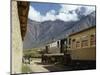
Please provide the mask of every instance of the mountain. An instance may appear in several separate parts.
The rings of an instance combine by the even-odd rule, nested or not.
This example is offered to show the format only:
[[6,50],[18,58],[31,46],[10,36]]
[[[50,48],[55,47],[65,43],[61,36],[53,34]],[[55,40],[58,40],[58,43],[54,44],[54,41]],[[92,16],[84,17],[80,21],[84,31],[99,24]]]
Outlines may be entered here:
[[90,27],[94,25],[96,25],[96,21],[95,12],[92,12],[92,13],[86,16],[82,16],[80,20],[78,21],[71,21],[67,22],[59,20],[58,19],[54,21],[50,21],[38,22],[28,19],[27,32],[25,38],[23,42],[23,45],[24,49],[30,49],[36,47],[45,46],[47,44],[52,42],[66,37],[70,34],[74,32],[77,32],[86,28]]

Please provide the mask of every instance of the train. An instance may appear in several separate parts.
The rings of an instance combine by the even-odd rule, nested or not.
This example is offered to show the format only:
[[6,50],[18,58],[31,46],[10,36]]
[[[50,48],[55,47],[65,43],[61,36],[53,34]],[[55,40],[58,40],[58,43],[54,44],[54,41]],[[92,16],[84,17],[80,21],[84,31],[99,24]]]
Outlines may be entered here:
[[[80,64],[84,65],[82,64],[87,64],[89,66],[90,64],[90,67],[95,68],[96,66],[96,26],[93,26],[85,29],[71,34],[67,37],[63,39],[57,41],[46,46],[46,51],[49,52],[53,53],[54,55],[54,51],[55,53],[56,55],[58,49],[58,53],[63,53],[65,55],[64,62],[65,63],[69,62],[71,64],[75,63],[73,64],[75,65]],[[56,51],[55,52],[54,49],[55,48]]]

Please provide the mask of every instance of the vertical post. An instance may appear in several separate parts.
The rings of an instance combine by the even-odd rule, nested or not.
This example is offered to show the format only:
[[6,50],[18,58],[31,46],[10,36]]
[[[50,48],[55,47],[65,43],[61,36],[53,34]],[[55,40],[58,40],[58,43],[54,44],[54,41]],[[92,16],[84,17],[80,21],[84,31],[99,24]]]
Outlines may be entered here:
[[17,1],[18,9],[18,13],[20,24],[20,26],[22,39],[23,41],[27,30],[27,21],[29,8],[29,2],[23,1],[24,2],[20,1]]
[[60,44],[59,40],[58,42],[57,40],[57,46],[59,49]]
[[64,49],[64,40],[60,40],[60,53],[63,53]]
[[49,46],[47,45],[46,47],[45,45],[45,50],[47,54],[49,50]]

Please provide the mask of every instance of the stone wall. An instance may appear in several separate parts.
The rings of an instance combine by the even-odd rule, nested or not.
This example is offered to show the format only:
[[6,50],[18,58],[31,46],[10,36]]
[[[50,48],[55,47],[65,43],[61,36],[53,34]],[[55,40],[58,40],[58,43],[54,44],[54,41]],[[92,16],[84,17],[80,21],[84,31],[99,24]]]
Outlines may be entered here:
[[12,36],[12,65],[11,63],[12,67],[11,72],[13,74],[17,73],[21,73],[22,65],[22,54],[23,46],[21,37],[20,26],[18,15],[17,4],[18,3],[14,0],[12,0],[12,15],[11,13],[12,19],[12,34],[11,32]]

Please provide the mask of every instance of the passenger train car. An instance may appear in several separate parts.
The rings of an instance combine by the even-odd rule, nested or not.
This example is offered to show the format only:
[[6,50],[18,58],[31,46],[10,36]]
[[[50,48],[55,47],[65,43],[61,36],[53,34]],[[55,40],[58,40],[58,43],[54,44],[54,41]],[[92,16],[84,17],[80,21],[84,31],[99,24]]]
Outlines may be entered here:
[[91,62],[95,63],[96,61],[96,27],[94,26],[83,30],[69,35],[67,42],[67,54],[70,54],[72,60],[75,61],[86,62],[84,61],[89,62],[93,63]]

